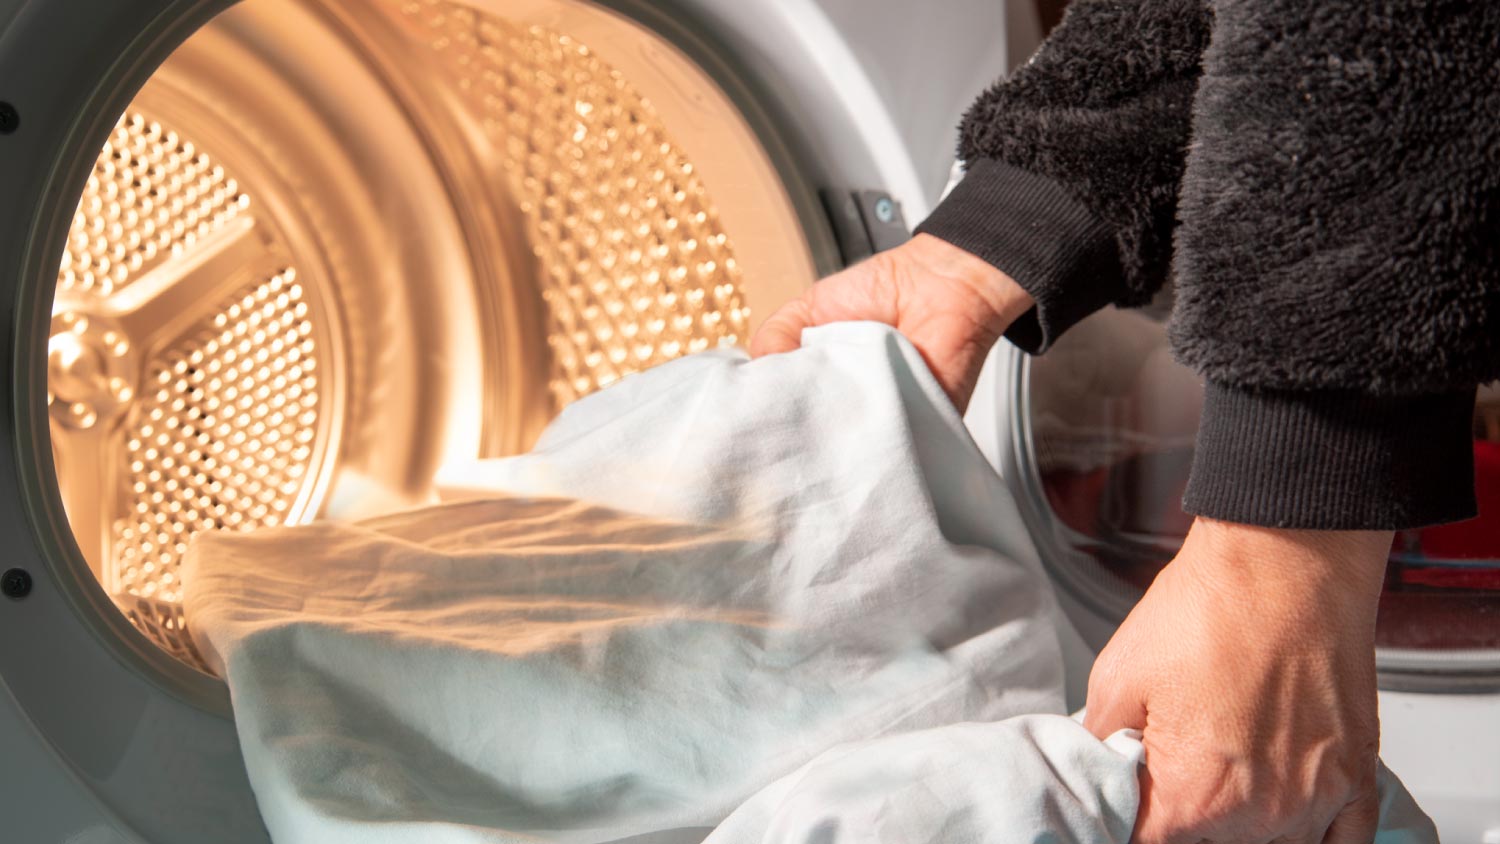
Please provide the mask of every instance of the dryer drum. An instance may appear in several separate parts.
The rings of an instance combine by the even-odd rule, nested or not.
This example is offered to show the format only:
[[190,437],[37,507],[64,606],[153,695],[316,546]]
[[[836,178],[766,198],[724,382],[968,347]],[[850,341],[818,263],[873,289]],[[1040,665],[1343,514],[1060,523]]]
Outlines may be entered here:
[[[47,364],[47,393],[56,477],[75,540],[100,583],[142,634],[185,662],[206,671],[181,617],[180,559],[195,533],[365,516],[429,499],[433,475],[445,461],[518,452],[558,408],[627,374],[685,354],[746,341],[754,318],[815,278],[806,240],[778,173],[735,108],[706,75],[649,32],[612,12],[568,0],[521,4],[511,17],[444,0],[331,4],[253,0],[216,18],[182,45],[139,92],[102,147],[77,208],[58,272]],[[594,49],[594,38],[616,46],[608,58]]]

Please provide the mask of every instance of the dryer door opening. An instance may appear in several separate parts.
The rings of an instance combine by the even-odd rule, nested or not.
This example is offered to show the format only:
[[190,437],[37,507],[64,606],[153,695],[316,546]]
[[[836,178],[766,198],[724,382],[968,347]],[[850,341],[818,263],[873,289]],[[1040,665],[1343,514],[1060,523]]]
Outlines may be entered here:
[[614,12],[570,0],[477,7],[454,2],[315,2],[251,0],[218,16],[183,43],[139,91],[104,143],[79,201],[57,272],[47,353],[47,397],[57,490],[87,567],[138,631],[185,664],[207,670],[183,624],[179,561],[196,532],[365,516],[430,500],[432,478],[444,462],[523,451],[558,408],[631,372],[697,351],[747,342],[755,318],[815,279],[810,247],[779,172],[736,107],[711,79],[660,37]]

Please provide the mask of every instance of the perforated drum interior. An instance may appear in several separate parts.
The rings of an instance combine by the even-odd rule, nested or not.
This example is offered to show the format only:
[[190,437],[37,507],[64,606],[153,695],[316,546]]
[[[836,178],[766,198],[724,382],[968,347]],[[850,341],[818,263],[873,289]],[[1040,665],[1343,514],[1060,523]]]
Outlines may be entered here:
[[439,1],[343,4],[252,0],[217,18],[183,45],[140,92],[102,149],[77,210],[58,274],[48,355],[48,398],[57,478],[76,542],[104,588],[145,635],[189,664],[202,665],[181,620],[179,560],[196,532],[364,516],[424,501],[443,462],[520,451],[560,406],[635,371],[696,351],[746,341],[755,317],[815,278],[808,245],[778,174],[730,99],[668,42],[616,13],[570,0],[502,4],[493,9]]

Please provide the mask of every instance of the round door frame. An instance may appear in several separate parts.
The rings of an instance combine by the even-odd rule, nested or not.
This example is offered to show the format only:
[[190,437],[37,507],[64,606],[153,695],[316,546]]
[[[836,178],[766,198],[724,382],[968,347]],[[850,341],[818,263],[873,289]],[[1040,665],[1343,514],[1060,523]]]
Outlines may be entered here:
[[[33,586],[23,599],[0,601],[0,680],[26,717],[3,728],[32,731],[50,745],[71,776],[126,827],[148,834],[154,844],[205,839],[230,843],[266,840],[244,771],[225,686],[176,662],[134,629],[102,591],[75,545],[51,472],[44,353],[56,268],[83,184],[119,114],[167,55],[234,0],[143,0],[139,2],[29,3],[0,2],[0,97],[20,118],[0,135],[0,184],[7,188],[0,210],[0,323],[9,333],[0,344],[7,406],[0,416],[0,430],[11,445],[0,450],[0,528],[11,544],[0,568],[25,570]],[[701,65],[741,109],[780,170],[823,272],[840,264],[811,180],[795,178],[801,160],[811,160],[826,184],[873,186],[885,175],[911,169],[903,148],[880,145],[849,111],[814,107],[841,98],[841,84],[864,73],[842,44],[828,54],[840,56],[793,91],[761,91],[695,18],[662,10],[695,5],[693,0],[604,0],[603,4],[656,31]],[[756,33],[763,48],[777,44],[779,32]],[[35,805],[35,811],[67,811],[64,806]],[[907,197],[920,210],[922,197]]]
[[[7,332],[0,349],[7,405],[0,427],[10,446],[0,450],[0,528],[10,540],[4,566],[27,569],[35,586],[25,598],[0,607],[0,673],[33,729],[46,740],[76,779],[130,828],[154,832],[164,816],[180,834],[237,841],[264,840],[231,722],[216,713],[227,705],[227,690],[210,678],[184,670],[132,628],[94,579],[73,539],[55,484],[41,482],[52,475],[46,401],[45,355],[37,347],[48,334],[55,269],[71,222],[73,207],[102,144],[129,100],[170,52],[226,6],[229,0],[156,0],[150,3],[26,4],[11,18],[0,43],[0,98],[19,113],[19,127],[0,137],[0,181],[8,193],[0,209],[0,320]],[[165,766],[182,766],[203,774],[198,781],[163,783]],[[37,806],[38,811],[67,811],[66,806]]]
[[[1009,414],[1011,488],[1015,491],[1018,507],[1052,579],[1072,604],[1090,617],[1073,621],[1081,629],[1092,631],[1089,643],[1097,652],[1136,602],[1127,595],[1133,587],[1093,560],[1071,548],[1059,536],[1059,523],[1048,505],[1041,484],[1031,426],[1030,358],[1019,350],[1009,346],[994,362],[1004,369],[1003,382],[1010,396],[1009,409],[997,411]],[[1387,648],[1376,649],[1377,685],[1383,691],[1436,694],[1492,694],[1500,691],[1500,654],[1486,651],[1429,652]]]

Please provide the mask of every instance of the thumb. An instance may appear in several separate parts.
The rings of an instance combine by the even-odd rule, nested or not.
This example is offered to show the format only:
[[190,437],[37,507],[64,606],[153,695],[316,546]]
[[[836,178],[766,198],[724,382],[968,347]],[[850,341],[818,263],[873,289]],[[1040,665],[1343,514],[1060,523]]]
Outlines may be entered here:
[[[1131,681],[1131,672],[1118,672],[1106,649],[1090,676],[1084,725],[1095,737],[1102,741],[1123,728],[1145,731],[1148,711],[1144,690]],[[1172,834],[1179,824],[1170,806],[1165,805],[1150,771],[1150,752],[1148,747],[1146,758],[1138,771],[1139,799],[1131,841],[1135,844],[1163,844],[1174,840]]]
[[1350,803],[1337,815],[1322,839],[1323,844],[1371,844],[1375,837],[1378,828],[1380,808],[1379,792],[1373,783],[1366,787],[1360,797]]
[[805,298],[798,298],[785,304],[768,317],[751,340],[749,351],[753,359],[766,355],[792,351],[800,347],[802,330],[813,325],[810,305]]
[[1119,672],[1107,649],[1096,662],[1090,675],[1083,724],[1096,738],[1103,740],[1119,730],[1127,728],[1142,730],[1146,728],[1147,710],[1144,691],[1130,679],[1130,672]]

